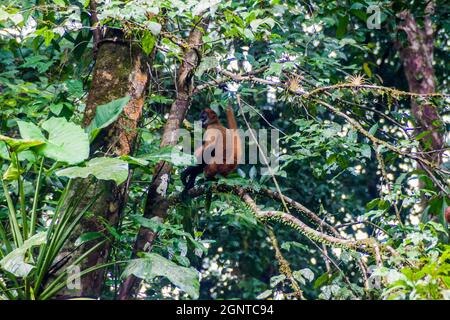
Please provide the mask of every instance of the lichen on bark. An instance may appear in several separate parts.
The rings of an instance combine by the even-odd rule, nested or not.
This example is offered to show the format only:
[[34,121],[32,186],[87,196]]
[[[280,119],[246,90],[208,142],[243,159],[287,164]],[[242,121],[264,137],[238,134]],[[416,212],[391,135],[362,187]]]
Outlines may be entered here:
[[[87,101],[83,122],[84,126],[88,126],[95,116],[97,106],[104,104],[125,96],[130,96],[130,100],[117,120],[98,135],[91,145],[91,156],[95,157],[98,153],[110,156],[118,156],[131,154],[137,134],[137,129],[142,114],[149,78],[148,67],[150,63],[140,48],[125,41],[105,42],[98,47],[97,57]],[[68,200],[83,196],[76,209],[83,210],[99,192],[101,193],[87,215],[80,223],[70,242],[71,244],[81,235],[88,232],[103,232],[107,241],[97,250],[88,256],[81,266],[82,270],[103,264],[107,261],[111,249],[112,237],[108,231],[107,225],[116,226],[126,201],[127,187],[128,181],[118,187],[113,181],[99,181],[92,178],[74,180],[69,195]],[[100,296],[104,277],[103,269],[84,275],[81,280],[81,289],[76,292],[70,292],[70,295],[93,296]],[[76,249],[73,255],[73,259],[85,252],[98,243],[97,241],[92,241]],[[72,248],[66,248],[66,252],[75,250]]]

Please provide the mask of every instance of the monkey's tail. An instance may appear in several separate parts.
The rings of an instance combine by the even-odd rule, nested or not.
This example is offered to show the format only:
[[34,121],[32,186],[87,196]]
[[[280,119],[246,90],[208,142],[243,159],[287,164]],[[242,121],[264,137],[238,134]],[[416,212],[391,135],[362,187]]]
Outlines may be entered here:
[[227,120],[229,130],[230,129],[237,129],[237,124],[232,107],[229,104],[226,110]]
[[226,110],[227,120],[228,124],[228,128],[232,130],[232,134],[233,156],[233,162],[236,167],[238,163],[239,163],[242,155],[242,151],[241,140],[239,136],[239,134],[237,130],[237,122],[232,108],[230,104],[229,104]]

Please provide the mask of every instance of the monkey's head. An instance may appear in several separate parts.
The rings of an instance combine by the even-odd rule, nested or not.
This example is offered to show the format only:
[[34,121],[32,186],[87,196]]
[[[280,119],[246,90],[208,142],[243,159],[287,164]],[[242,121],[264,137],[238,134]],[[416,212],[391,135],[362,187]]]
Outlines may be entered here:
[[206,108],[201,112],[200,116],[200,120],[202,124],[202,127],[205,128],[209,125],[216,123],[218,123],[218,117],[216,113],[211,109],[210,108]]

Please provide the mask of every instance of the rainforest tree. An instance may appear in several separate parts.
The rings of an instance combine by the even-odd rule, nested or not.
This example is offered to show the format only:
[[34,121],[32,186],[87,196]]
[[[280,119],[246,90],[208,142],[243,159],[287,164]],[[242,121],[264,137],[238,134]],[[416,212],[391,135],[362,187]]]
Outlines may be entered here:
[[[7,0],[0,2],[0,162],[2,186],[0,193],[0,299],[45,299],[79,297],[110,299],[450,299],[449,197],[450,165],[448,153],[449,104],[448,81],[449,10],[444,1],[331,1],[105,0]],[[211,180],[201,177],[185,197],[180,172],[197,161],[190,149],[202,143],[202,130],[197,121],[206,106],[216,112],[223,124],[228,105],[234,110],[243,142],[244,157],[235,173]]]

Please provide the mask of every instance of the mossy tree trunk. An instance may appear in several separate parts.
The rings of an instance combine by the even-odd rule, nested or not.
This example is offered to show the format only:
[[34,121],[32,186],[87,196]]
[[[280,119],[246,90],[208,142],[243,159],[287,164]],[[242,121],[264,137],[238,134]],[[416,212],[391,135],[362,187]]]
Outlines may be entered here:
[[[435,83],[435,76],[433,64],[433,55],[434,41],[432,20],[432,16],[434,12],[434,2],[430,1],[427,5],[423,16],[423,20],[420,25],[410,10],[401,13],[399,17],[403,20],[398,29],[406,34],[407,40],[402,43],[397,44],[405,75],[411,92],[425,94],[434,93],[436,88]],[[438,164],[441,164],[442,149],[444,145],[443,123],[435,106],[427,101],[419,101],[413,98],[411,104],[411,109],[416,121],[416,135],[427,133],[420,139],[422,151],[427,152],[425,155],[431,161]]]
[[[201,46],[203,34],[208,25],[207,19],[205,19],[192,29],[187,40],[187,48],[185,48],[183,60],[178,70],[177,83],[177,95],[175,100],[171,106],[168,119],[164,127],[164,131],[160,145],[161,147],[170,146],[174,146],[178,141],[178,137],[175,133],[180,128],[190,104],[193,91],[193,76],[196,68],[200,62],[199,50]],[[146,203],[144,214],[146,218],[158,217],[162,220],[166,219],[169,205],[167,197],[167,190],[170,183],[172,166],[169,162],[162,161],[155,167],[153,178],[147,194]],[[141,227],[136,240],[134,248],[134,253],[151,250],[156,233],[149,229]],[[132,275],[125,280],[120,289],[119,299],[127,299],[131,298],[135,295],[141,280]]]
[[[150,61],[142,52],[141,48],[121,39],[120,41],[104,41],[98,45],[97,50],[96,61],[86,105],[83,122],[84,126],[89,125],[95,115],[97,106],[101,105],[125,96],[131,97],[122,114],[116,121],[107,128],[103,130],[91,145],[91,157],[102,156],[120,156],[132,153],[137,134],[137,128],[142,114],[149,77],[148,66]],[[87,216],[83,218],[71,241],[71,247],[78,236],[88,232],[103,232],[108,239],[99,249],[90,254],[80,267],[84,270],[93,266],[98,266],[107,262],[112,242],[111,236],[107,230],[106,225],[116,226],[126,201],[129,180],[119,186],[109,181],[98,181],[88,178],[74,180],[73,187],[70,192],[68,200],[82,196],[81,200],[77,207],[81,210],[86,207],[99,192],[101,193]],[[105,269],[102,269],[89,273],[81,278],[81,289],[68,294],[87,296],[100,296],[104,280]],[[91,241],[78,248],[73,255],[75,257],[88,250],[99,242]]]

